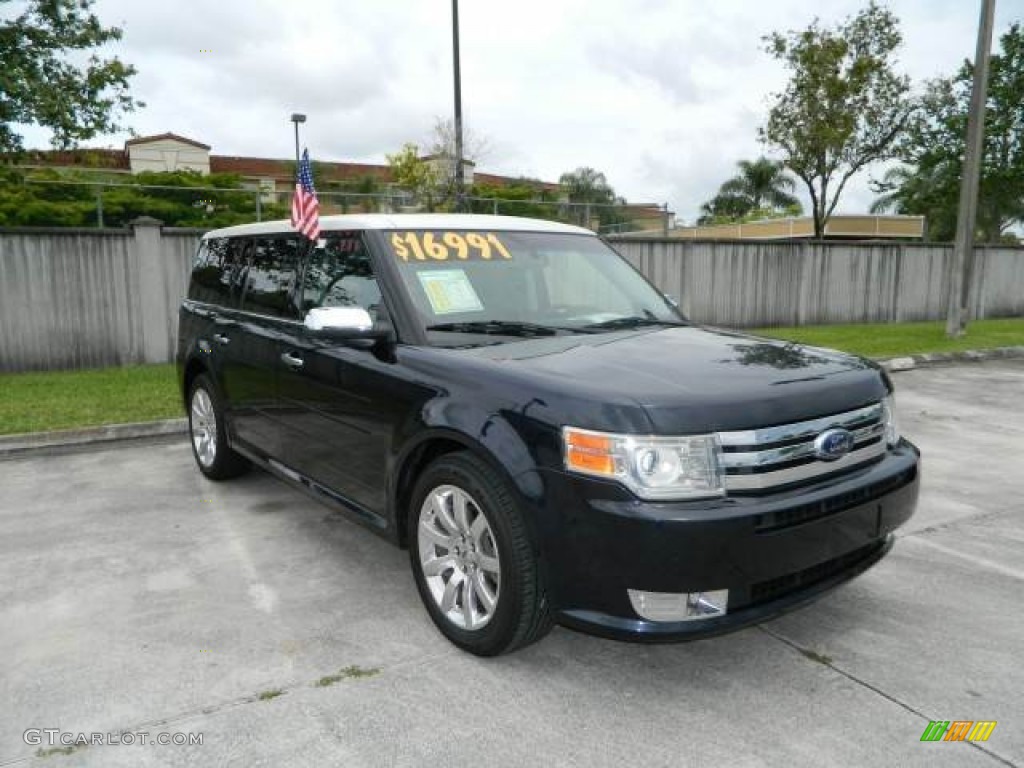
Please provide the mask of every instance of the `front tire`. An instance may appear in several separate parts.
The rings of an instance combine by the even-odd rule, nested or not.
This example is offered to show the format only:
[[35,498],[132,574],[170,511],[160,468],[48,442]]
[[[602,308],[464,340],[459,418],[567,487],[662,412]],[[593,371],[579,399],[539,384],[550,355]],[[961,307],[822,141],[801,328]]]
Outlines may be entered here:
[[200,471],[211,480],[224,480],[239,476],[250,468],[249,461],[231,449],[227,442],[222,403],[219,396],[210,379],[205,373],[193,380],[189,395],[189,431],[193,454]]
[[523,516],[506,481],[486,463],[467,452],[446,455],[430,465],[417,480],[408,516],[411,564],[419,593],[434,623],[453,644],[475,655],[492,656],[508,652],[536,641],[548,632],[552,623],[548,601],[537,557],[529,539]]

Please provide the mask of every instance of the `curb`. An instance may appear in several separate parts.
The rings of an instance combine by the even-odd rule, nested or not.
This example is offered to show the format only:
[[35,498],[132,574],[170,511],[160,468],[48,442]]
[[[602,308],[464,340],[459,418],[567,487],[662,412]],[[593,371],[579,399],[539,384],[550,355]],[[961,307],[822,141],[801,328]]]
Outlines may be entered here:
[[[188,428],[187,418],[180,418],[153,422],[111,425],[81,429],[22,434],[0,437],[0,459],[32,453],[52,453],[59,449],[123,441],[185,435]],[[876,360],[884,369],[893,373],[914,370],[920,368],[952,363],[1024,358],[1024,345],[980,350],[971,350],[949,353],[933,353]]]
[[0,458],[16,456],[31,453],[52,451],[53,449],[159,437],[183,435],[187,433],[187,419],[181,418],[152,422],[120,424],[69,430],[22,434],[0,437]]
[[880,365],[889,372],[901,372],[929,366],[963,362],[982,362],[991,360],[1012,359],[1024,358],[1024,346],[1011,346],[980,350],[969,350],[947,353],[932,353],[876,360]]

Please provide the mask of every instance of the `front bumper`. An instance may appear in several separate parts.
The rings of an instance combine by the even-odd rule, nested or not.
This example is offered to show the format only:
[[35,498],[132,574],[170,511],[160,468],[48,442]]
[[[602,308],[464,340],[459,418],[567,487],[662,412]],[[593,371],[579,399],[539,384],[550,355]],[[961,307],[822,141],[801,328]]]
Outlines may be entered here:
[[[769,494],[673,503],[642,502],[615,484],[555,471],[544,472],[546,509],[541,511],[551,595],[562,624],[593,633],[621,639],[656,641],[675,640],[724,632],[757,622],[809,600],[859,574],[881,559],[893,545],[891,533],[914,513],[919,487],[919,453],[913,445],[903,440],[878,461],[833,478],[828,478],[794,489]],[[676,593],[729,589],[728,611],[724,616],[676,622],[652,622],[639,617],[628,600],[627,589]]]

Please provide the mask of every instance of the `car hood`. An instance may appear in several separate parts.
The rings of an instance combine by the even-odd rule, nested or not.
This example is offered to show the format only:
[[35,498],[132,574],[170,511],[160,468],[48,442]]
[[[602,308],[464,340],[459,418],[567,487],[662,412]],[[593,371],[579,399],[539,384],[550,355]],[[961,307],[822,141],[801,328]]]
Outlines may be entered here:
[[557,379],[564,394],[596,402],[622,403],[629,400],[646,410],[652,431],[663,434],[740,429],[799,421],[852,409],[877,401],[890,390],[884,373],[872,362],[842,353],[716,329],[688,326],[591,335],[558,336],[475,348],[466,353],[546,382],[548,388]]

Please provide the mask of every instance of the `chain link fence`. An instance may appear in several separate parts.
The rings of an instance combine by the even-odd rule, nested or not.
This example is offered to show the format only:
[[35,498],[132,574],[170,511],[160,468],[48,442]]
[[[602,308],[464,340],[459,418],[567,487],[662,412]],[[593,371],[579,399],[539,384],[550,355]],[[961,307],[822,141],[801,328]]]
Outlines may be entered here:
[[[237,187],[138,184],[127,182],[41,179],[27,178],[16,180],[0,180],[0,226],[124,227],[139,216],[151,216],[170,226],[208,228],[289,217],[292,191],[254,185]],[[471,195],[464,196],[462,207],[465,212],[540,218],[579,225],[603,234],[634,232],[666,233],[673,223],[667,204],[648,204],[571,202],[547,193],[540,197],[529,198]],[[369,193],[328,188],[317,191],[322,215],[354,213],[448,212],[457,209],[452,199],[422,199],[395,187]]]

